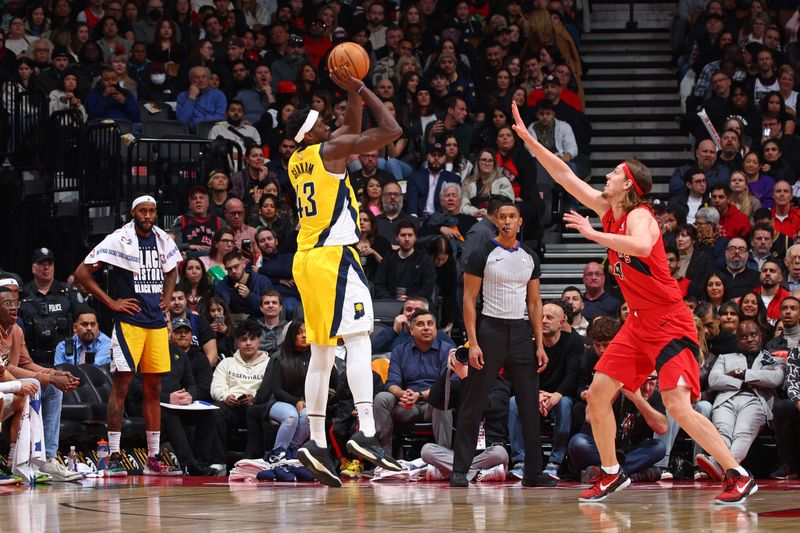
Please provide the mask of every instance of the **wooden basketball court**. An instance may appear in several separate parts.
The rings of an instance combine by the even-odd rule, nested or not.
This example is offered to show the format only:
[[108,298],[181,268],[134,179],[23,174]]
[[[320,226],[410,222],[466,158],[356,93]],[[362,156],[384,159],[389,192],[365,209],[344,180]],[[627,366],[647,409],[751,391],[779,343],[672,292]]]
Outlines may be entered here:
[[397,530],[443,532],[466,531],[544,531],[578,533],[594,531],[613,532],[712,531],[716,533],[739,531],[798,531],[800,527],[800,482],[761,481],[759,492],[750,498],[746,506],[734,507],[717,506],[710,503],[719,490],[717,484],[684,482],[639,484],[608,498],[603,504],[579,505],[576,499],[582,485],[571,483],[555,489],[524,489],[517,483],[476,484],[466,489],[452,489],[445,483],[371,483],[367,481],[346,482],[342,489],[332,489],[309,483],[228,484],[226,478],[151,478],[132,476],[122,481],[86,480],[80,483],[57,483],[33,488],[0,485],[0,531],[84,533],[96,531],[236,532],[261,531],[348,533]]

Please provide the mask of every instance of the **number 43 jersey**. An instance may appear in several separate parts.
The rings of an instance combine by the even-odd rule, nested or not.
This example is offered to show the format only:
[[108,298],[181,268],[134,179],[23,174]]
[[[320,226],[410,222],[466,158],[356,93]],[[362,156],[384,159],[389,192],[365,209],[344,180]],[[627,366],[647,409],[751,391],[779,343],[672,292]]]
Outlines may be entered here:
[[323,165],[324,142],[306,147],[293,153],[289,161],[288,172],[296,198],[296,209],[299,219],[300,230],[297,238],[298,250],[306,250],[323,246],[339,246],[352,245],[358,242],[360,237],[357,199],[347,173],[339,175],[328,172]]

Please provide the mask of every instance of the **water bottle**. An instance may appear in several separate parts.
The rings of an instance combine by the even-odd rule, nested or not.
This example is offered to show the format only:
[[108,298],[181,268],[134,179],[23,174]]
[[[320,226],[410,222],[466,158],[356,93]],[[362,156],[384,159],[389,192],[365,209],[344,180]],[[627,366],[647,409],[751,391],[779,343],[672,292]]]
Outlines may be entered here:
[[102,471],[107,469],[107,464],[109,452],[109,445],[106,440],[101,438],[97,444],[97,470]]
[[77,455],[75,446],[70,446],[70,450],[68,458],[68,468],[70,471],[77,472],[78,469],[77,464]]

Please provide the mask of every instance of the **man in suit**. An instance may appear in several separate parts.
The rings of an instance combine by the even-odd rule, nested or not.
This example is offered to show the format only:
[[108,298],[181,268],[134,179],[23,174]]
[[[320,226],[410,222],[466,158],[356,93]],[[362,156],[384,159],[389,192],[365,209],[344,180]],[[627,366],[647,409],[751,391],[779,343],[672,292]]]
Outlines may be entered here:
[[420,217],[426,217],[436,212],[441,214],[440,191],[444,182],[460,184],[460,176],[454,173],[443,169],[446,161],[442,143],[438,142],[430,146],[427,157],[428,168],[416,171],[409,176],[407,180],[406,202],[407,212],[412,215]]
[[[712,408],[712,420],[717,429],[729,445],[736,462],[742,462],[746,457],[752,443],[760,431],[773,417],[773,401],[776,389],[783,385],[786,369],[786,361],[779,357],[774,357],[763,348],[763,335],[757,324],[751,320],[743,320],[737,328],[737,337],[740,353],[729,353],[719,355],[709,375],[709,388],[718,392]],[[720,466],[710,457],[698,453],[697,464],[714,480],[722,480],[723,472]]]

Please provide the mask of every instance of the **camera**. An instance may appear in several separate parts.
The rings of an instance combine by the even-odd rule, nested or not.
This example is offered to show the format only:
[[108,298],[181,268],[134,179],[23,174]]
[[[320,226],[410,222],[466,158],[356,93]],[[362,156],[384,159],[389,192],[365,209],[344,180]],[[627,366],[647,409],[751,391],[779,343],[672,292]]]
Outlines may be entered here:
[[457,347],[454,356],[457,361],[463,364],[469,364],[469,346],[465,345]]

